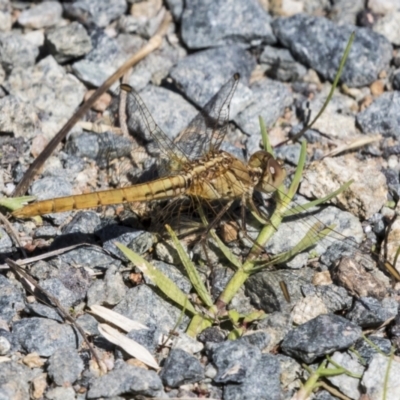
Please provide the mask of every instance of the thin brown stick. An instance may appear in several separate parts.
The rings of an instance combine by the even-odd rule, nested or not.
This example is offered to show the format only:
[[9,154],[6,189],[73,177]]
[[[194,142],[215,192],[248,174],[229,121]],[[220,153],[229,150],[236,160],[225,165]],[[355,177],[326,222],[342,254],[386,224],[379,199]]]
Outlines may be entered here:
[[53,153],[57,146],[66,136],[79,119],[81,119],[95,102],[104,92],[110,88],[113,83],[126,73],[131,67],[135,65],[156,49],[161,46],[163,37],[166,33],[171,21],[171,15],[167,12],[164,17],[163,21],[155,35],[135,54],[130,58],[113,74],[97,89],[87,101],[83,104],[49,143],[39,156],[35,160],[25,174],[14,191],[13,196],[21,196],[26,192],[31,182],[49,156]]
[[[74,245],[55,250],[36,256],[27,258],[27,257],[17,260],[17,264],[22,267],[22,266],[42,260],[43,260],[56,256],[63,254],[78,247],[86,246],[91,247],[98,248],[99,250],[103,250],[103,249],[95,245],[88,243],[79,243]],[[0,270],[5,270],[10,268],[5,264],[0,264]]]
[[10,236],[18,246],[18,247],[21,252],[23,257],[26,259],[27,255],[24,248],[23,248],[22,244],[19,239],[18,235],[6,217],[1,213],[0,214],[0,222],[2,222],[3,223],[6,230]]

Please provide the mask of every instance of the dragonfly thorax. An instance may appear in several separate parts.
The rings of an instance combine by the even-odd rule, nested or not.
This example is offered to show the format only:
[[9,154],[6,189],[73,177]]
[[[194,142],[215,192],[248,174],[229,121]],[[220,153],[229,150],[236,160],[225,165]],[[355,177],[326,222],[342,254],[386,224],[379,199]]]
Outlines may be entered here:
[[253,190],[255,184],[248,166],[243,162],[230,154],[223,151],[217,151],[209,153],[204,157],[192,163],[186,167],[187,174],[190,178],[190,186],[186,194],[209,200],[230,200],[242,197],[246,193]]

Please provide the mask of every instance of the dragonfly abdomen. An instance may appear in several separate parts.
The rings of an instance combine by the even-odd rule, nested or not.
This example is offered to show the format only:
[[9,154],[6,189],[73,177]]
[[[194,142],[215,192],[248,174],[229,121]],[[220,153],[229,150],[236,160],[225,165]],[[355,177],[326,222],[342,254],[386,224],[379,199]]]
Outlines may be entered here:
[[129,202],[136,202],[167,199],[179,196],[186,192],[190,184],[191,176],[181,175],[162,178],[151,182],[118,189],[114,189],[78,195],[56,198],[49,200],[43,200],[26,206],[13,212],[14,217],[26,217],[66,211],[94,208],[100,206],[119,204]]

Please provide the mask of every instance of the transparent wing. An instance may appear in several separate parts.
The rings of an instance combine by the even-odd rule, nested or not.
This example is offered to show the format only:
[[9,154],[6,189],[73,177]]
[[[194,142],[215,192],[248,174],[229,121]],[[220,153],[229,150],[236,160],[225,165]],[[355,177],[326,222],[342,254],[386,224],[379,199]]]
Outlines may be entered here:
[[185,153],[180,150],[168,137],[160,128],[154,120],[138,93],[130,86],[123,83],[120,87],[123,91],[127,92],[127,106],[128,124],[129,128],[142,134],[144,139],[149,145],[147,148],[151,155],[161,157],[171,162],[183,163],[189,160]]
[[240,77],[237,72],[228,82],[224,84],[221,88],[202,109],[199,113],[190,123],[187,128],[182,131],[175,140],[179,149],[191,159],[198,158],[202,156],[211,150],[218,149],[227,133],[228,128],[230,103],[237,86]]

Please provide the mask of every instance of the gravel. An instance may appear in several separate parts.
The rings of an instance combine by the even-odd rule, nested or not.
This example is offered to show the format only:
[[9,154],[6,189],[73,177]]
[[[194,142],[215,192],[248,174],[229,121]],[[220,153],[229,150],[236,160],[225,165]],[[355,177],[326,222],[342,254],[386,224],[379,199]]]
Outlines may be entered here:
[[280,43],[289,48],[291,52],[298,61],[316,70],[326,79],[333,80],[335,76],[344,50],[352,32],[355,30],[355,38],[347,63],[347,67],[342,74],[341,81],[349,86],[358,87],[370,84],[377,79],[379,73],[383,70],[388,70],[392,52],[392,46],[386,38],[367,29],[357,28],[347,25],[338,26],[327,19],[308,16],[304,14],[298,14],[289,18],[278,18],[272,24],[274,32]]
[[332,353],[333,351],[346,349],[353,345],[355,341],[361,337],[361,328],[342,317],[332,314],[320,315],[314,319],[303,324],[289,332],[285,337],[282,343],[282,349],[285,354],[295,356],[307,363],[311,363],[323,355]]
[[233,2],[227,3],[222,0],[215,1],[211,0],[199,2],[191,0],[186,3],[181,20],[181,32],[182,38],[186,45],[191,49],[201,49],[210,47],[234,44],[239,44],[245,47],[256,46],[262,44],[271,44],[276,42],[270,23],[272,19],[271,17],[256,0],[250,0],[246,2]]
[[[284,2],[203,0],[96,0],[21,2],[0,1],[0,212],[8,211],[1,196],[9,196],[28,167],[89,96],[157,31],[166,6],[174,16],[163,42],[123,78],[137,91],[147,108],[140,111],[130,96],[126,110],[120,107],[118,81],[74,127],[37,174],[27,193],[40,200],[125,186],[176,173],[183,160],[160,149],[160,144],[172,149],[178,140],[180,152],[202,155],[210,149],[227,151],[244,162],[261,148],[259,115],[263,118],[274,151],[286,170],[285,186],[289,186],[301,153],[301,142],[284,143],[317,115],[329,93],[351,31],[356,35],[339,84],[322,116],[303,136],[308,141],[305,171],[293,206],[303,211],[270,228],[272,239],[255,255],[258,271],[235,281],[243,284],[227,305],[219,298],[243,266],[261,227],[246,206],[243,213],[238,200],[214,227],[227,248],[204,234],[195,197],[165,201],[113,205],[19,220],[12,217],[0,229],[0,399],[36,399],[211,398],[227,400],[277,400],[297,398],[308,385],[309,373],[325,361],[330,371],[339,365],[352,373],[325,376],[326,383],[348,398],[391,399],[398,395],[400,320],[397,284],[393,286],[386,268],[376,262],[380,255],[369,256],[370,247],[384,250],[392,262],[400,243],[400,222],[390,220],[397,214],[400,185],[399,107],[400,69],[400,9],[396,1],[308,1]],[[31,259],[21,267],[79,324],[102,363],[100,368],[80,333],[37,289],[27,289],[26,281],[7,269],[7,258],[20,261],[22,248]],[[270,263],[270,257],[292,250],[307,233],[315,232],[317,219],[333,232],[287,261]],[[179,249],[163,227],[171,224],[199,275],[194,279],[180,260]],[[256,192],[252,198],[265,219],[275,209],[276,197]],[[322,206],[307,208],[307,201],[324,197],[350,180],[355,180],[346,191]],[[157,275],[148,275],[144,261],[131,262],[117,247],[117,242],[125,245],[156,267]],[[120,339],[103,336],[105,322],[119,331]],[[219,202],[211,202],[206,218],[211,222],[219,210]],[[313,393],[316,400],[335,400],[327,389]],[[211,174],[214,167],[202,160],[203,175]],[[155,157],[162,155],[162,167],[156,171]],[[212,301],[205,305],[202,284]],[[267,170],[272,175],[278,166],[272,163]],[[209,190],[222,183],[215,177]],[[189,180],[192,167],[184,167]],[[235,173],[244,173],[239,163]],[[227,249],[235,256],[226,259]]]

